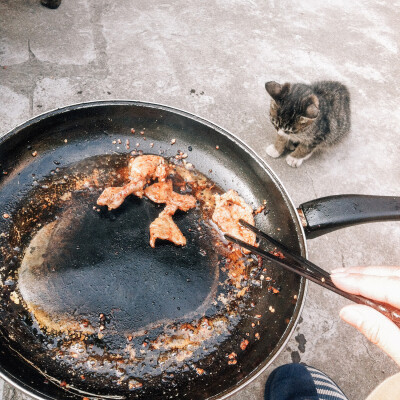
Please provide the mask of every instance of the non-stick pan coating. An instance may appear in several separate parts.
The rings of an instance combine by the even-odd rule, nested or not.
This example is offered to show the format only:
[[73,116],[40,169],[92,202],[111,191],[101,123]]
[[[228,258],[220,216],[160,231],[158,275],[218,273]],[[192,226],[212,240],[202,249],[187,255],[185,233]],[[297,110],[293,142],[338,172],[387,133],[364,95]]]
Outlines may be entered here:
[[[4,137],[0,145],[0,155],[2,175],[0,185],[1,212],[12,217],[1,219],[1,232],[11,232],[17,205],[32,191],[33,181],[42,182],[57,168],[62,169],[91,158],[95,160],[97,156],[127,154],[139,144],[137,149],[147,153],[173,157],[179,149],[188,154],[187,161],[193,164],[197,170],[211,179],[223,190],[235,189],[253,207],[259,206],[266,199],[268,212],[256,216],[256,226],[269,232],[293,249],[304,255],[305,249],[304,240],[296,212],[282,186],[269,169],[252,151],[230,134],[206,121],[181,111],[158,105],[135,102],[113,102],[85,103],[45,114],[17,128]],[[199,376],[192,371],[175,376],[171,385],[167,382],[141,391],[142,398],[200,398],[223,397],[242,386],[269,364],[288,338],[296,323],[304,298],[305,283],[293,275],[268,265],[268,274],[280,285],[280,294],[273,295],[264,288],[254,292],[255,313],[264,315],[259,324],[260,340],[252,340],[246,353],[239,356],[237,366],[228,365],[226,357],[251,330],[246,318],[240,323],[227,342],[211,355],[205,358],[202,365],[209,373]],[[24,361],[19,354],[29,354],[24,349],[26,334],[22,326],[10,336],[8,326],[18,326],[13,320],[19,317],[8,314],[7,307],[1,305],[2,326],[0,340],[0,367],[4,378],[26,391],[41,398],[65,399],[82,397],[82,395],[67,391],[52,381],[54,366],[49,363],[49,380],[31,365],[29,359]],[[179,284],[182,288],[182,302],[179,312],[185,314],[189,301],[204,301],[205,292],[197,299],[189,297],[194,276],[182,278],[178,273]],[[213,274],[203,274],[202,279],[206,286],[212,286]],[[18,262],[18,253],[14,260],[7,255],[2,264]],[[136,398],[136,392],[116,393],[129,398]],[[176,316],[167,306],[164,311],[171,317]],[[160,290],[164,282],[160,280],[154,290]],[[131,142],[129,151],[124,145],[127,139]],[[274,313],[267,312],[266,305],[273,307]],[[83,231],[83,236],[88,240],[91,233]],[[107,394],[107,388],[103,388],[98,394]],[[88,381],[87,386],[89,393],[93,389]],[[168,298],[162,298],[160,304],[168,302]],[[3,293],[10,289],[4,284]],[[135,128],[136,134],[131,134],[131,128]],[[190,257],[196,257],[194,250]],[[111,286],[118,283],[110,281]],[[146,317],[153,319],[151,313]],[[190,273],[196,274],[195,268]]]

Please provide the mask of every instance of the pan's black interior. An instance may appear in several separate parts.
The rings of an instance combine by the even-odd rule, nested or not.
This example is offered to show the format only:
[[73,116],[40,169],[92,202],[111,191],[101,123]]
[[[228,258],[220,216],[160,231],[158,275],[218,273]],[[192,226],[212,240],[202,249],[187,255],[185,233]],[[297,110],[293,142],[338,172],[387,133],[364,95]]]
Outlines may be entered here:
[[[224,190],[235,189],[254,208],[267,200],[267,212],[257,216],[256,223],[288,246],[304,255],[304,243],[293,207],[279,182],[257,156],[225,131],[194,116],[162,106],[131,102],[100,102],[65,108],[34,119],[11,132],[0,143],[1,176],[0,187],[0,202],[2,213],[11,216],[0,220],[1,232],[12,233],[1,238],[3,247],[2,264],[8,270],[19,264],[23,252],[37,226],[37,222],[26,223],[19,209],[39,183],[74,165],[106,155],[123,157],[135,148],[144,152],[172,158],[179,149],[188,154],[187,160]],[[199,242],[195,232],[199,217],[195,212],[177,214],[175,219],[189,241],[184,250],[161,242],[155,254],[148,245],[148,235],[143,234],[160,209],[145,199],[131,198],[116,212],[94,211],[91,206],[97,194],[93,192],[92,197],[83,198],[77,210],[76,228],[62,251],[54,251],[58,268],[69,271],[56,289],[60,305],[79,309],[90,316],[109,311],[110,304],[118,303],[120,311],[115,329],[124,331],[134,323],[134,328],[139,329],[161,320],[178,320],[189,314],[207,315],[207,307],[200,309],[218,278],[217,261],[210,241]],[[304,294],[304,282],[295,276],[272,266],[267,266],[268,273],[282,288],[276,296],[264,288],[252,288],[252,297],[246,304],[254,303],[255,307],[244,307],[242,316],[229,336],[212,352],[196,362],[208,373],[198,376],[193,369],[179,373],[173,379],[155,378],[153,384],[138,391],[110,390],[106,381],[96,375],[80,385],[78,389],[102,396],[113,395],[125,398],[162,398],[173,397],[198,399],[224,396],[250,379],[269,363],[288,337],[299,314]],[[35,336],[29,323],[5,301],[14,286],[5,284],[2,288],[0,351],[0,368],[4,376],[21,388],[46,399],[82,399],[82,393],[65,390],[54,379],[68,378],[68,369],[43,355],[43,365],[32,365],[33,354],[42,348],[43,338]],[[252,340],[246,351],[239,354],[237,366],[227,365],[227,354],[237,350],[240,342],[255,330],[251,325],[256,314],[262,314],[258,328],[261,340]],[[205,249],[207,256],[199,254],[198,247]],[[126,140],[130,141],[130,149],[125,148]],[[15,231],[24,231],[25,235],[16,235]],[[53,218],[50,210],[46,218]],[[96,275],[89,272],[96,267]],[[271,305],[275,313],[267,311]],[[82,293],[80,298],[73,293]],[[2,276],[3,283],[8,277]]]
[[[69,315],[78,315],[93,326],[99,325],[99,314],[112,315],[112,320],[106,326],[128,335],[156,325],[158,321],[178,321],[184,318],[200,318],[211,304],[214,296],[208,296],[212,290],[216,293],[218,281],[218,258],[213,248],[212,240],[203,223],[200,235],[198,229],[201,216],[199,210],[193,210],[189,213],[178,212],[173,218],[188,241],[185,247],[172,246],[170,242],[158,241],[156,250],[149,246],[149,227],[163,208],[145,198],[131,196],[116,210],[108,211],[105,207],[93,209],[100,192],[96,191],[75,193],[63,208],[52,213],[57,215],[56,226],[48,235],[43,234],[46,244],[46,249],[39,267],[24,270],[24,274],[19,273],[19,288],[23,287],[27,297],[35,299],[35,304],[47,311],[55,318],[63,313]],[[45,189],[39,189],[34,197],[42,200],[48,192],[47,185]],[[90,164],[100,165],[101,161],[97,157],[88,160]],[[71,172],[82,169],[79,162]],[[125,156],[119,162],[127,164],[128,160]],[[65,176],[66,170],[60,169],[59,175]],[[30,253],[38,252],[35,247]],[[30,202],[33,196],[28,196]]]

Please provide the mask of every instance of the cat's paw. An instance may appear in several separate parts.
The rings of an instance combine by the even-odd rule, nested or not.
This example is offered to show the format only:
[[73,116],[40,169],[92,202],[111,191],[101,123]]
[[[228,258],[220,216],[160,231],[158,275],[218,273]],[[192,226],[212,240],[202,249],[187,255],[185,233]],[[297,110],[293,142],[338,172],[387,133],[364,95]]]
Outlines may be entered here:
[[278,158],[283,153],[279,153],[279,152],[276,148],[274,144],[270,144],[272,145],[267,146],[266,151],[267,154],[273,158]]
[[286,158],[286,161],[289,166],[296,168],[300,167],[304,160],[308,158],[296,158],[290,155],[289,154]]

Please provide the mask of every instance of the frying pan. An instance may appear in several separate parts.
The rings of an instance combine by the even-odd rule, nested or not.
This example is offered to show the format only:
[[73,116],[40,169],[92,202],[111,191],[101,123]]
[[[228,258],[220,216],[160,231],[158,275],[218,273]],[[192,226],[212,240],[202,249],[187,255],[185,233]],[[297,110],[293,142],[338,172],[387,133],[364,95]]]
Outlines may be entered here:
[[[37,399],[128,398],[225,398],[255,379],[270,364],[287,342],[297,323],[305,298],[306,282],[298,277],[271,265],[260,266],[268,277],[264,282],[250,272],[248,296],[223,308],[216,299],[224,289],[225,276],[222,259],[216,251],[208,229],[196,211],[176,215],[176,222],[188,240],[187,246],[180,248],[161,242],[152,250],[148,244],[148,226],[161,209],[145,199],[128,198],[120,208],[112,212],[96,208],[95,201],[103,186],[122,184],[120,175],[132,149],[173,159],[178,150],[188,154],[186,161],[207,177],[223,192],[233,188],[254,208],[266,201],[266,210],[255,217],[257,225],[300,254],[306,257],[306,238],[356,223],[400,218],[400,198],[367,196],[335,196],[304,203],[297,211],[279,180],[265,163],[242,142],[221,128],[192,114],[162,105],[129,101],[105,101],[74,105],[46,113],[22,124],[0,140],[1,179],[0,183],[2,272],[0,344],[0,375],[14,386]],[[215,315],[224,317],[229,327],[197,347],[188,359],[163,365],[146,350],[154,338],[184,322],[211,320]],[[75,358],[63,357],[63,342],[72,339],[65,334],[46,333],[24,303],[28,299],[47,307],[48,323],[62,323],[70,315],[72,320],[87,320],[89,325],[107,326],[105,334],[97,332],[82,340],[83,350],[76,349]],[[121,371],[119,349],[135,346],[135,370]],[[89,348],[98,353],[85,361],[91,365],[79,363],[80,352]],[[40,265],[30,269],[30,261],[39,254]],[[240,346],[245,339],[249,342],[245,350]],[[93,189],[88,180],[97,181]],[[137,332],[131,338],[127,332]]]

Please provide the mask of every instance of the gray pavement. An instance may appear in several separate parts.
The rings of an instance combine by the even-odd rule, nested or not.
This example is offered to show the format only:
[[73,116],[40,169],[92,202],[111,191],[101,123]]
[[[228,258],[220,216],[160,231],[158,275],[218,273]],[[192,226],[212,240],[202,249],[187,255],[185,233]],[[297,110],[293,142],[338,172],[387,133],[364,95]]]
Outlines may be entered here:
[[[284,183],[295,204],[326,195],[347,193],[400,195],[399,83],[400,1],[346,0],[327,1],[225,0],[184,1],[124,0],[109,2],[102,0],[64,0],[58,10],[45,9],[37,0],[0,0],[0,135],[5,133],[20,123],[45,111],[77,102],[105,99],[134,99],[166,104],[197,114],[227,129],[242,139],[267,161]],[[380,381],[398,371],[395,364],[353,329],[339,320],[338,313],[345,301],[310,284],[306,305],[295,333],[272,367],[232,399],[261,399],[265,381],[272,368],[286,362],[301,361],[323,370],[335,380],[352,400],[362,400]],[[282,158],[274,160],[265,155],[265,147],[273,140],[274,130],[267,117],[268,100],[264,87],[267,80],[309,82],[322,79],[339,80],[348,86],[352,97],[352,132],[348,138],[331,151],[316,154],[298,169],[290,168]],[[400,264],[400,223],[386,222],[348,228],[308,241],[310,259],[329,270],[335,267],[357,265]],[[0,397],[4,399],[29,399],[1,380]]]

